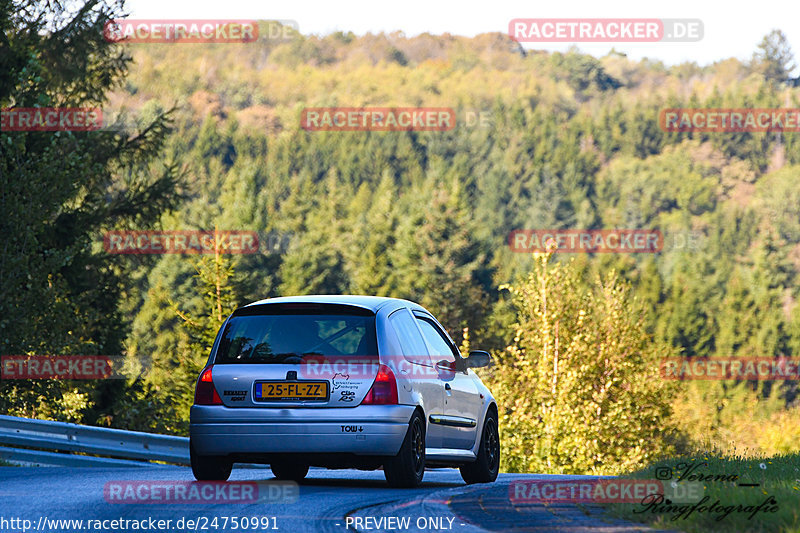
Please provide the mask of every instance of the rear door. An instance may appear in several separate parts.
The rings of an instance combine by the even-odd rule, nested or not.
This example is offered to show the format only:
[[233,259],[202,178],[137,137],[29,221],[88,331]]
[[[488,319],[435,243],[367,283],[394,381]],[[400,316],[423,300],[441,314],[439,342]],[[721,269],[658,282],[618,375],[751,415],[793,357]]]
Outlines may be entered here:
[[[403,353],[399,355],[391,354],[386,359],[390,364],[397,377],[401,379],[397,386],[409,387],[409,391],[415,391],[421,395],[423,399],[425,412],[429,415],[434,417],[444,415],[443,392],[442,384],[436,377],[433,361],[430,356],[425,342],[413,316],[407,308],[402,308],[390,313],[388,321],[397,337]],[[432,424],[428,422],[426,434],[426,448],[441,448],[443,440],[443,426]]]
[[237,310],[225,325],[213,358],[213,381],[224,405],[231,407],[279,408],[284,407],[352,407],[358,405],[370,389],[378,370],[377,344],[375,334],[375,316],[371,311],[354,306],[331,304],[283,303],[250,306]]
[[444,392],[444,415],[431,421],[442,427],[443,447],[454,449],[472,449],[477,435],[477,422],[482,404],[476,383],[466,369],[463,371],[455,370],[456,360],[461,358],[458,350],[435,319],[426,313],[415,311],[416,320],[432,358],[437,365]]

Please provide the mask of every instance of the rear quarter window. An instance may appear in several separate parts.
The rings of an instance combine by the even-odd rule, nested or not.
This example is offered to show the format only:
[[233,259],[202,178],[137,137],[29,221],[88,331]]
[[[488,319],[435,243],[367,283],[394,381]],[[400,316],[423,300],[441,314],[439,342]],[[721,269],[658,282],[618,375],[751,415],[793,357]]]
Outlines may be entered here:
[[401,309],[389,315],[389,322],[396,334],[400,343],[404,358],[409,362],[421,364],[431,364],[430,358],[427,348],[411,314],[407,309]]

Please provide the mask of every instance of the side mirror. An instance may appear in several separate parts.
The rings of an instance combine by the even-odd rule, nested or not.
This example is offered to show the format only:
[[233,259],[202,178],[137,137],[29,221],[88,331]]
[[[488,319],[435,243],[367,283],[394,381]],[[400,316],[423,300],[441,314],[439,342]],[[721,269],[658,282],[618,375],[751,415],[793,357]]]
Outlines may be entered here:
[[467,367],[472,368],[479,368],[486,367],[490,365],[492,361],[491,356],[488,352],[479,350],[470,351],[468,358],[466,360]]

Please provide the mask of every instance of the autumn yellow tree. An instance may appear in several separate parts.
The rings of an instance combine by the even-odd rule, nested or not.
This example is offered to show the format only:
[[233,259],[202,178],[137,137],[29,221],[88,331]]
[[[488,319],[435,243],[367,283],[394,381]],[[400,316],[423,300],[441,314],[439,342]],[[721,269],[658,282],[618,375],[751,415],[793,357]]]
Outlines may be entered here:
[[518,283],[502,286],[509,291],[517,314],[513,341],[500,356],[490,378],[499,403],[504,466],[507,471],[579,474],[614,474],[671,451],[669,419],[672,389],[659,378],[659,360],[671,354],[670,349],[653,341],[644,328],[644,310],[615,272],[586,282],[574,261],[560,262],[551,261],[552,254],[536,254],[532,271]]

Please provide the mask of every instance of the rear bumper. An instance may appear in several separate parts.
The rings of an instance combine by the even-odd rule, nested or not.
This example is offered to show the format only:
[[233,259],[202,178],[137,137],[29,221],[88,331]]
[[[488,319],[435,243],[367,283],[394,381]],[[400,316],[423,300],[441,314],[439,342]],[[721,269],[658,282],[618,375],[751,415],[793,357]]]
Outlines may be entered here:
[[191,407],[190,432],[191,442],[197,454],[204,455],[258,454],[285,453],[299,454],[346,453],[358,455],[393,456],[398,453],[408,428],[408,424],[415,407],[407,405],[375,406],[370,405],[347,408],[231,408],[221,406],[196,406]]

